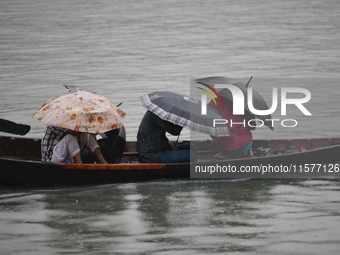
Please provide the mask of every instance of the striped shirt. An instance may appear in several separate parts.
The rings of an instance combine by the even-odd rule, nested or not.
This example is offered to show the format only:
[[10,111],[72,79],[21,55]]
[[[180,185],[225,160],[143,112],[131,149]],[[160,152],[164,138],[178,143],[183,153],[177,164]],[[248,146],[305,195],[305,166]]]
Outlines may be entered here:
[[55,146],[66,134],[67,129],[58,128],[53,126],[47,126],[46,131],[41,143],[41,151],[42,161],[50,162],[52,158],[53,150]]

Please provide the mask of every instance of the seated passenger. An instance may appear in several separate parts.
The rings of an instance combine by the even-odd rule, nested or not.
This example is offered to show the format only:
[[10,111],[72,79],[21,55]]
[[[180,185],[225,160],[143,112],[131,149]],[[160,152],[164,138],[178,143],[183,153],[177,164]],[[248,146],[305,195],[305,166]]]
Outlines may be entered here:
[[97,163],[102,163],[107,164],[107,163],[102,154],[99,146],[94,136],[88,133],[84,133],[68,129],[64,129],[52,126],[47,126],[47,128],[41,144],[42,161],[56,163],[83,163],[84,160],[81,155],[81,150],[86,149],[90,150],[95,157]]
[[166,136],[166,132],[167,132],[173,135],[178,136],[182,130],[183,127],[174,124],[164,120],[157,116],[153,112],[147,111],[144,116],[139,127],[137,138],[137,148],[139,156],[139,161],[142,163],[168,163],[189,162],[191,158],[191,160],[196,160],[196,156],[194,151],[190,149],[190,144],[182,144],[175,148],[169,144],[169,140]]
[[255,130],[255,123],[251,123],[250,122],[251,126],[248,125],[248,121],[254,117],[246,111],[244,115],[233,115],[233,103],[229,100],[223,99],[221,105],[216,105],[211,101],[208,105],[218,110],[223,118],[228,121],[226,124],[230,133],[230,136],[217,137],[213,137],[214,142],[218,148],[221,152],[214,156],[218,158],[222,158],[228,156],[244,156],[244,155],[252,145],[252,135],[251,130]]

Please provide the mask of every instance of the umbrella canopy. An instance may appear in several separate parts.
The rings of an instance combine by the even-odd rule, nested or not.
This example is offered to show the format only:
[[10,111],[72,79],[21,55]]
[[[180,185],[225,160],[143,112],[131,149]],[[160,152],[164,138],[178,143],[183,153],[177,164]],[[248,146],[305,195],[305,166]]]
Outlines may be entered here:
[[82,132],[86,132],[96,134],[103,133],[123,126],[123,120],[126,114],[105,97],[101,95],[88,92],[82,90],[76,92],[51,99],[45,102],[33,116],[33,117],[46,124],[50,125]]
[[[248,93],[247,88],[249,84],[247,84],[241,81],[226,77],[217,76],[215,77],[208,77],[195,80],[197,83],[202,84],[214,85],[217,84],[227,84],[234,85],[242,90],[243,94],[245,98],[244,102],[244,106],[245,110],[251,113],[248,107]],[[255,109],[260,110],[268,110],[269,108],[265,100],[257,91],[253,89],[253,105]],[[221,98],[224,98],[233,101],[233,97],[231,91],[225,88],[223,89],[216,89]],[[255,117],[263,121],[264,124],[272,130],[273,130],[273,123],[270,121],[266,121],[266,119],[271,119],[271,115],[255,115]]]
[[230,134],[226,125],[220,125],[213,127],[214,119],[223,119],[219,112],[211,107],[207,107],[207,115],[201,115],[201,102],[187,96],[168,91],[156,91],[140,97],[143,107],[152,112],[162,119],[183,127],[189,129],[189,130],[207,134],[214,136],[229,136]]

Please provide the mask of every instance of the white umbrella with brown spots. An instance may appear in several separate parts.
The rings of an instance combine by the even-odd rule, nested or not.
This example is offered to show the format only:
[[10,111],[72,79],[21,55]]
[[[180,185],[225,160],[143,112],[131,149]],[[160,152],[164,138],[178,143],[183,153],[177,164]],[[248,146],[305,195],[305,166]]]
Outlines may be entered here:
[[101,95],[92,93],[82,90],[76,92],[51,99],[45,102],[33,116],[33,117],[46,124],[63,128],[65,128],[81,132],[86,132],[96,134],[107,132],[107,131],[119,128],[123,126],[123,121],[126,113],[116,106],[108,99]]

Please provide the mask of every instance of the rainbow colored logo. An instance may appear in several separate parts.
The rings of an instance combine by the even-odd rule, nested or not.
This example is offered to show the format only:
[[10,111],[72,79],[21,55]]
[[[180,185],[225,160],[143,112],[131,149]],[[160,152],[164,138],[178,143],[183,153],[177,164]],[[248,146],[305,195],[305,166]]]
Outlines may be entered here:
[[[197,82],[197,83],[202,85],[206,87],[207,88],[197,87],[197,88],[205,92],[213,101],[216,106],[217,106],[217,102],[216,99],[217,98],[221,106],[222,104],[222,100],[220,96],[216,90],[215,88],[208,84],[201,82]],[[216,98],[215,99],[214,93],[216,96]]]

